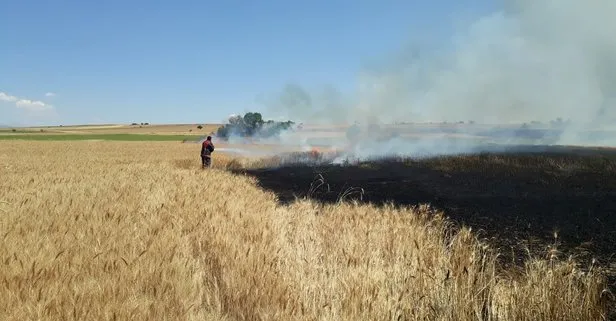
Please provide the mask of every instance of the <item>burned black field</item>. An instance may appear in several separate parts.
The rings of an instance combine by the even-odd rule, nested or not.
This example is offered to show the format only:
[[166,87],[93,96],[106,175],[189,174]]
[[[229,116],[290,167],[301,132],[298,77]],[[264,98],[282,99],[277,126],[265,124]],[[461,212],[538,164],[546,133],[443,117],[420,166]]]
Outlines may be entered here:
[[563,147],[520,147],[504,152],[417,159],[408,158],[386,159],[349,165],[330,165],[289,164],[274,168],[242,169],[242,173],[256,177],[261,187],[276,193],[283,204],[305,196],[322,202],[355,201],[378,204],[391,203],[401,206],[428,204],[443,212],[457,224],[471,227],[479,236],[501,250],[503,263],[519,265],[531,255],[536,256],[557,255],[565,260],[571,254],[582,264],[589,265],[593,258],[604,267],[616,267],[616,150]]

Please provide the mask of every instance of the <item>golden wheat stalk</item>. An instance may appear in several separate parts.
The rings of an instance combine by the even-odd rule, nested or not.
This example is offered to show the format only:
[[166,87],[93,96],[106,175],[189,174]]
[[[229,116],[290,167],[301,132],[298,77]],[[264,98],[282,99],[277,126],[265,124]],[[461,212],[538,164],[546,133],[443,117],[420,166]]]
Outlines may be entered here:
[[[14,188],[0,188],[0,200],[14,200],[29,192],[30,197],[11,205],[12,210],[0,216],[0,298],[0,320],[122,319],[141,320],[169,319],[174,320],[385,320],[600,320],[606,309],[603,278],[597,269],[585,274],[574,273],[570,262],[533,258],[523,270],[502,270],[488,244],[479,242],[470,229],[451,230],[449,221],[429,205],[406,208],[341,202],[323,206],[304,198],[285,206],[278,204],[275,195],[259,188],[257,180],[223,170],[245,162],[217,153],[215,171],[187,170],[199,166],[194,144],[113,142],[14,142],[3,142],[1,156],[16,167],[1,173],[2,185]],[[320,175],[311,187],[314,194],[328,185]],[[341,200],[353,193],[362,195],[362,190],[350,189],[341,194]]]

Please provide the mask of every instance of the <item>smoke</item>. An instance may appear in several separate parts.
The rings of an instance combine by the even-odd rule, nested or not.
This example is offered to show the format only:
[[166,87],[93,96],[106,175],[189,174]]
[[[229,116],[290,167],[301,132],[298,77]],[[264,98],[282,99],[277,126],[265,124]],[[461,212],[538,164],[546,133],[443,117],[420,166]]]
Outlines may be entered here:
[[[405,105],[422,118],[453,121],[463,119],[471,119],[484,123],[500,124],[514,122],[547,121],[560,117],[573,121],[577,130],[605,124],[605,120],[614,120],[613,104],[616,85],[616,47],[612,35],[616,28],[612,15],[616,13],[616,3],[612,1],[583,2],[570,0],[548,1],[517,0],[508,2],[510,8],[479,19],[464,32],[457,35],[454,44],[455,51],[442,62],[420,61],[418,69],[427,68],[421,72],[395,74],[383,82],[386,88],[395,88],[396,85],[388,85],[387,80],[396,84],[401,81],[410,89],[410,101],[390,90],[379,93],[384,97],[401,97],[396,102],[411,102]],[[398,107],[393,114],[397,117],[402,116]]]
[[353,106],[350,102],[349,97],[345,97],[339,90],[332,85],[325,85],[321,87],[310,90],[296,83],[287,83],[276,96],[264,100],[264,104],[267,106],[268,112],[282,119],[289,119],[298,122],[302,122],[316,124],[339,124],[342,122],[346,122],[353,111]]
[[[581,145],[608,146],[616,143],[616,106],[616,30],[616,0],[581,1],[577,0],[506,0],[503,8],[458,28],[450,41],[435,49],[413,44],[384,58],[382,64],[361,70],[353,93],[345,93],[330,85],[309,89],[297,83],[289,83],[274,97],[265,101],[268,117],[313,125],[318,124],[329,126],[359,124],[361,129],[357,140],[348,139],[345,127],[336,135],[319,135],[295,127],[274,137],[256,139],[256,143],[280,146],[298,146],[306,152],[325,145],[345,152],[333,161],[342,163],[346,159],[367,159],[391,156],[426,156],[511,150],[520,151],[515,145]],[[411,125],[391,126],[402,123],[416,123]],[[232,142],[239,138],[231,137]]]
[[[332,86],[310,91],[297,84],[290,84],[283,89],[271,110],[292,119],[312,123],[330,124],[343,121],[348,124],[356,121],[363,124],[402,122],[452,122],[472,120],[480,124],[488,124],[494,127],[531,122],[548,123],[558,118],[563,119],[556,135],[550,134],[549,143],[568,144],[610,144],[614,143],[614,135],[587,132],[591,129],[609,129],[616,119],[616,42],[614,38],[616,31],[616,0],[583,1],[569,0],[509,0],[501,10],[482,17],[459,29],[449,43],[437,50],[412,46],[404,52],[394,53],[394,57],[381,67],[362,71],[355,94],[345,97]],[[512,131],[510,138],[515,138],[516,132]]]

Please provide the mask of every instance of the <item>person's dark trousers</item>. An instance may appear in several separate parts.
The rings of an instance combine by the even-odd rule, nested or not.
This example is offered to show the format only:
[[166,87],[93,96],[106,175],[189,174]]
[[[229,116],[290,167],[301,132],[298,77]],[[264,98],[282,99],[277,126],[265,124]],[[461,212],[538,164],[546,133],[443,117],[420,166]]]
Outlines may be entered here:
[[201,156],[202,162],[202,167],[205,168],[210,167],[211,165],[211,157],[209,156]]

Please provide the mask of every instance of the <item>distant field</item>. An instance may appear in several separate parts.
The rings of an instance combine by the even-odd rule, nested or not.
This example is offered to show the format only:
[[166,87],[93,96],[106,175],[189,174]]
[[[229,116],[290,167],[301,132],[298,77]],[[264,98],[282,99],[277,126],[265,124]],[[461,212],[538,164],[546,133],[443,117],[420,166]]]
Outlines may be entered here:
[[43,133],[30,133],[28,134],[0,134],[0,140],[17,140],[40,141],[77,141],[94,140],[117,141],[174,141],[197,140],[199,136],[193,135],[174,135],[152,134],[113,134],[109,133],[105,134],[85,134]]
[[[545,125],[535,125],[527,127],[517,125],[491,124],[449,123],[410,123],[402,124],[367,126],[362,128],[361,139],[382,142],[395,138],[401,138],[393,142],[403,144],[425,147],[434,145],[433,140],[446,140],[445,144],[456,145],[503,143],[510,144],[539,144],[543,145],[562,144],[560,140],[563,130]],[[41,140],[46,141],[57,140],[61,141],[76,140],[139,141],[195,141],[216,131],[222,124],[157,124],[143,125],[103,124],[101,125],[57,126],[0,129],[0,140]],[[324,125],[302,124],[302,126],[284,135],[279,141],[285,145],[292,145],[304,148],[308,145],[315,146],[341,146],[347,143],[346,133],[347,125]],[[595,146],[609,146],[609,142],[616,141],[616,131],[606,130],[593,130],[579,133],[578,140],[591,143]],[[245,142],[254,145],[257,141],[245,138]],[[260,146],[260,153],[273,146]],[[275,143],[275,139],[270,142]]]
[[201,129],[197,128],[198,124],[176,124],[154,125],[133,125],[111,124],[105,124],[103,125],[56,126],[15,128],[0,129],[0,140],[61,141],[82,140],[131,141],[175,141],[196,140],[201,136],[209,135],[217,130],[220,125],[212,124],[203,124]]
[[[115,124],[103,124],[101,125],[48,126],[0,129],[0,133],[5,132],[39,132],[77,134],[170,134],[195,135],[208,134],[217,130],[223,124],[201,124],[201,130],[197,126],[200,124],[161,124],[139,125]],[[478,129],[484,129],[493,127],[497,125],[481,125],[450,123],[446,124],[436,123],[419,123],[417,124],[401,124],[380,126],[381,129],[398,130],[402,135],[411,134],[417,134],[418,132],[455,133],[459,130]],[[321,136],[344,136],[349,125],[325,125],[303,124],[299,131],[307,134]],[[498,126],[501,128],[513,128],[516,126]]]
[[89,125],[67,126],[54,126],[32,127],[9,129],[0,129],[0,133],[32,133],[36,132],[51,133],[76,134],[139,134],[162,135],[206,135],[216,131],[222,125],[216,124],[201,124],[202,128],[198,129],[199,124],[166,124],[158,125],[156,124],[146,125],[104,124],[106,125]]

